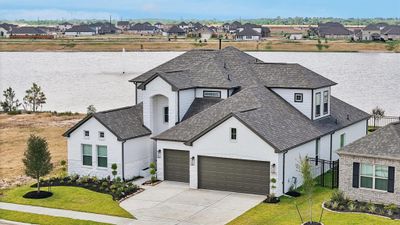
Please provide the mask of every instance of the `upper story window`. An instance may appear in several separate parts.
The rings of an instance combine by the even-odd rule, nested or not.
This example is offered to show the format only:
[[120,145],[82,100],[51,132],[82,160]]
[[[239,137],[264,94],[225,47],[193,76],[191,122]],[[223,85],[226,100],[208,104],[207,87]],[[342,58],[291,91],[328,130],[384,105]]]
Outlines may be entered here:
[[324,91],[323,94],[323,113],[324,115],[328,113],[328,97],[329,99],[328,91]]
[[100,131],[99,133],[99,137],[100,139],[104,139],[105,135],[103,131]]
[[90,131],[86,130],[84,132],[84,136],[85,138],[89,138],[90,133],[88,132]]
[[163,114],[164,112],[163,118],[165,123],[168,123],[169,121],[169,107],[164,107]]
[[238,140],[237,139],[237,129],[235,128],[231,128],[230,131],[230,139],[234,141]]
[[344,147],[345,143],[345,133],[344,133],[340,135],[340,148]]
[[319,92],[315,94],[315,116],[318,117],[321,115],[321,93]]
[[208,97],[213,98],[221,98],[221,92],[219,91],[203,91],[203,97],[206,98]]
[[82,164],[88,166],[92,166],[92,145],[84,144],[82,146]]
[[303,102],[303,93],[295,93],[294,96],[294,102]]

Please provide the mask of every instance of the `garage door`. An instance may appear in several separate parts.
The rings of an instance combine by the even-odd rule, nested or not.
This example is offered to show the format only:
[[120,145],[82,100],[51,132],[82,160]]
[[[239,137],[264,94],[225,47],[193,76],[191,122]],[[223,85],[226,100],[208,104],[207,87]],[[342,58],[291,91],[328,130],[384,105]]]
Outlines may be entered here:
[[198,182],[199,188],[217,190],[257,194],[269,194],[269,167],[270,169],[269,162],[242,160],[222,158],[213,157],[199,156],[198,159]]
[[166,150],[165,148],[164,153],[164,179],[166,180],[184,182],[189,182],[189,152],[187,151],[175,150]]

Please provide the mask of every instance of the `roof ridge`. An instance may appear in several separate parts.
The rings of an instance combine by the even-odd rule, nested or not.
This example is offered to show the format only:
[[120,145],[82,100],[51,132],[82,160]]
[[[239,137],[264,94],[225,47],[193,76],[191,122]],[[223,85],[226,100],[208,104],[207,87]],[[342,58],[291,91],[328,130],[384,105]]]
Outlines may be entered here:
[[94,113],[95,114],[107,113],[121,110],[125,109],[132,108],[139,105],[139,104],[143,104],[141,103],[138,104],[130,106],[126,106],[113,109],[101,111]]

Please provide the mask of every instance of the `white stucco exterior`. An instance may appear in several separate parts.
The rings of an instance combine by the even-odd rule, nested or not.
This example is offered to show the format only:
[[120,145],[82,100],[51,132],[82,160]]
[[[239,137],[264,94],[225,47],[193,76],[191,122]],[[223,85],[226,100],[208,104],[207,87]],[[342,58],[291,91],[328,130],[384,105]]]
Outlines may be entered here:
[[[118,176],[122,177],[122,168],[124,168],[124,178],[128,179],[139,175],[140,170],[148,167],[150,162],[154,160],[152,149],[152,141],[148,136],[140,137],[128,140],[125,142],[117,140],[117,137],[112,133],[96,119],[92,117],[70,134],[67,141],[68,153],[68,173],[71,174],[87,175],[101,177],[112,176],[111,164],[116,163],[118,168]],[[107,168],[98,166],[97,153],[97,146],[107,146]],[[83,144],[87,144],[92,146],[92,166],[83,165]],[[99,131],[104,132],[104,138],[99,138]],[[84,131],[89,131],[89,137],[84,137]],[[124,157],[122,157],[122,145],[124,145]],[[124,160],[124,165],[121,164]]]
[[[312,107],[312,91],[309,89],[295,89],[277,88],[273,88],[272,91],[273,91],[280,96],[286,101],[292,105],[293,106],[310,119],[311,119]],[[301,102],[296,102],[295,99],[295,93],[298,93],[303,95],[303,101]]]
[[188,90],[183,90],[179,91],[179,120],[180,122],[188,110],[190,106],[194,100],[195,96],[195,89],[186,89]]

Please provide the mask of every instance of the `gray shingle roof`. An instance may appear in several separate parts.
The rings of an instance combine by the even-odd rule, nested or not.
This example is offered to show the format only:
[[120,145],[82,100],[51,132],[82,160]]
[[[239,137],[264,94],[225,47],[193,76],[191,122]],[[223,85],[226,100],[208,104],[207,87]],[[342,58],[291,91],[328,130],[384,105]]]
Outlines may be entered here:
[[[156,136],[155,139],[181,141],[190,144],[196,140],[209,130],[232,116],[236,118],[246,125],[279,152],[285,151],[341,128],[370,117],[367,113],[361,111],[335,98],[331,99],[331,108],[332,114],[329,119],[318,121],[313,121],[307,118],[293,107],[271,91],[263,86],[258,85],[254,85],[241,91],[227,99],[215,104],[162,133]],[[352,114],[348,121],[347,114]]]
[[42,35],[47,33],[38,28],[34,27],[14,27],[16,28],[12,28],[11,31],[12,34],[25,34],[38,35]]
[[182,119],[182,121],[186,120],[200,112],[223,100],[224,99],[218,98],[195,98],[186,113]]
[[172,34],[182,34],[186,33],[184,30],[177,26],[172,26],[167,32],[167,33]]
[[327,23],[323,23],[318,25],[318,31],[319,35],[323,36],[328,35],[351,35],[352,33],[353,32],[345,28],[342,24],[334,22],[329,22]]
[[297,64],[266,63],[235,48],[231,47],[227,47],[221,50],[191,50],[131,80],[131,82],[138,82],[142,83],[147,81],[157,73],[161,74],[177,89],[183,89],[193,87],[208,87],[229,88],[241,86],[242,88],[262,82],[263,86],[272,87],[313,88],[317,88],[337,84],[312,71]]
[[400,35],[400,25],[391,25],[386,27],[382,30],[383,35],[384,34],[387,35]]
[[95,32],[95,29],[88,25],[76,25],[71,28],[66,30],[65,32]]
[[243,30],[238,33],[237,36],[261,36],[261,33],[258,32],[249,26],[245,26]]
[[91,118],[94,117],[103,125],[108,129],[121,141],[143,136],[150,135],[151,131],[143,125],[143,103],[138,104],[138,105],[120,108],[99,112],[89,115],[82,120],[74,126],[64,133],[64,136],[68,136],[76,129],[81,125]]
[[396,159],[400,160],[400,122],[395,122],[377,130],[374,132],[346,146],[338,151],[338,154],[349,155],[364,156],[378,158],[383,158]]

